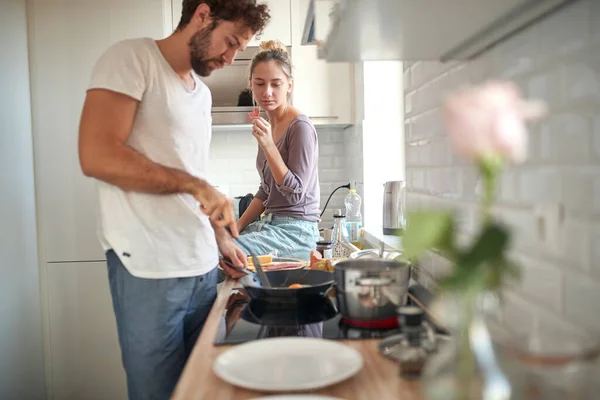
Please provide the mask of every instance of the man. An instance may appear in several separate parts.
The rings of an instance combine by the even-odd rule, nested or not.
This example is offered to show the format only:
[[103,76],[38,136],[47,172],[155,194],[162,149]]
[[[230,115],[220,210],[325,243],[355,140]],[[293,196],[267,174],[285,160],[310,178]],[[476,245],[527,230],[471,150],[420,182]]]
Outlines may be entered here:
[[236,238],[238,234],[231,202],[205,181],[211,132],[211,93],[197,76],[208,76],[214,70],[232,63],[238,51],[244,48],[254,34],[262,30],[270,18],[267,6],[252,0],[184,0],[181,20],[176,31],[164,40],[136,39],[119,42],[107,50],[95,64],[82,113],[79,136],[79,158],[84,175],[97,179],[100,202],[99,237],[106,252],[110,285],[130,399],[167,399],[173,390],[216,296],[218,252],[238,266],[247,266],[246,256],[234,243],[226,229]]

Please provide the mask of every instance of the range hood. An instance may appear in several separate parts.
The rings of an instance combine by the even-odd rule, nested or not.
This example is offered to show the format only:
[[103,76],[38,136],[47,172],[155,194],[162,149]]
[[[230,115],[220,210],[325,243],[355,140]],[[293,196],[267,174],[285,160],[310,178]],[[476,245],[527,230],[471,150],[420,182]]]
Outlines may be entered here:
[[[572,0],[310,0],[305,25],[303,44],[317,43],[319,58],[332,62],[349,62],[375,60],[398,60],[409,61],[432,60],[446,61],[470,59],[520,30],[553,12]],[[326,3],[330,12],[322,12]]]

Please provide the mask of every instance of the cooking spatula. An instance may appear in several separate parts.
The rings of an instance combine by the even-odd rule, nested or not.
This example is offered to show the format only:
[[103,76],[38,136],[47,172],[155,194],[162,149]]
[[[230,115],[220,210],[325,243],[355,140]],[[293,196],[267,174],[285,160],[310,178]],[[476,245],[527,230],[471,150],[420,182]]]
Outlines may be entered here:
[[262,267],[258,258],[254,253],[251,253],[252,258],[255,268],[256,268],[256,272],[262,286],[262,287],[267,288],[271,288],[272,286],[266,274],[262,268]]

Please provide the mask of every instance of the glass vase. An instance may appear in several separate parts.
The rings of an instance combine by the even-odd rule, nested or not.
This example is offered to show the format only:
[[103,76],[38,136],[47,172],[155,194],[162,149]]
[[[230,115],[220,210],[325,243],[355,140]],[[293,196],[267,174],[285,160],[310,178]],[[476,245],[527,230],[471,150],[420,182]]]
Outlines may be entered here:
[[452,339],[429,356],[424,369],[423,378],[424,397],[429,400],[507,400],[511,398],[510,384],[498,366],[486,321],[495,319],[499,311],[499,296],[495,293],[485,292],[475,295],[467,295],[456,293],[444,293],[437,297],[431,308],[432,316],[450,331]]

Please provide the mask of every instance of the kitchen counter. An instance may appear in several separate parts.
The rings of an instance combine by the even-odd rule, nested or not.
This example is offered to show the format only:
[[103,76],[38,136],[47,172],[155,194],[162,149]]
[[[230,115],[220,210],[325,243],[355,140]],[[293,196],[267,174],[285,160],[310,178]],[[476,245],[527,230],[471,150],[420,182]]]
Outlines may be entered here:
[[[250,391],[231,385],[217,377],[212,370],[212,366],[216,358],[233,346],[215,346],[215,341],[231,290],[235,288],[237,281],[228,278],[222,285],[203,329],[175,389],[172,399],[177,400],[215,399],[224,400],[241,400],[252,399],[271,394]],[[396,363],[380,355],[377,348],[379,340],[375,339],[368,340],[344,340],[339,342],[354,348],[360,352],[364,360],[364,365],[361,371],[353,377],[340,383],[311,393],[337,397],[345,400],[398,399],[419,399],[421,394],[421,385],[419,381],[408,381],[401,379],[398,375],[398,367]]]
[[363,232],[363,240],[375,248],[379,248],[383,242],[387,248],[398,251],[402,251],[402,237],[393,235],[384,235],[381,228],[364,228],[362,232]]

